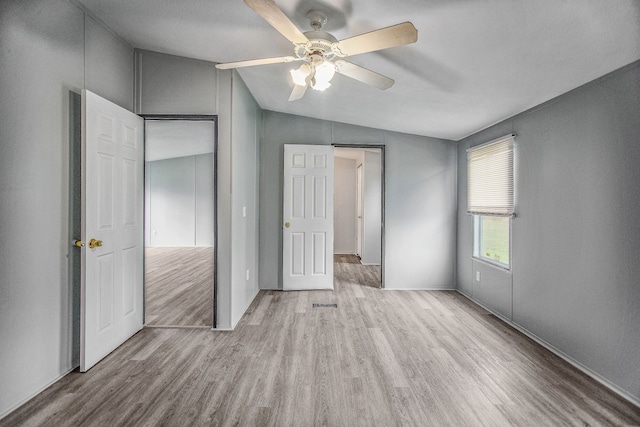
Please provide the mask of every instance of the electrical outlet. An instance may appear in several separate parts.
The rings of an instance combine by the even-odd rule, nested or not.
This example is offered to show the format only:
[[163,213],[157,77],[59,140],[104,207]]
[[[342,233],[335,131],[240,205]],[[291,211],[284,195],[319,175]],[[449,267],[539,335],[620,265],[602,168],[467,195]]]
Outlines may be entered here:
[[248,268],[246,271],[246,280],[249,280],[250,278],[250,271]]
[[480,282],[481,274],[480,276],[480,271],[476,271],[476,281],[479,282]]
[[248,216],[247,215],[247,210],[246,206],[243,206],[242,215],[244,217]]

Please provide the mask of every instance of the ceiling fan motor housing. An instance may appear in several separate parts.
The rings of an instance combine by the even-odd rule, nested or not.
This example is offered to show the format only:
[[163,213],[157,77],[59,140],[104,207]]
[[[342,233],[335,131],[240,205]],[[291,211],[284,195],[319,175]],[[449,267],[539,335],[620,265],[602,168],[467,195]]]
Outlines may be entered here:
[[318,54],[322,55],[327,60],[332,58],[335,56],[334,47],[337,42],[336,38],[330,34],[324,31],[310,31],[303,34],[309,39],[308,43],[296,45],[295,54],[300,58],[304,58],[309,55]]
[[315,30],[319,30],[326,24],[327,20],[327,19],[326,15],[321,12],[314,10],[312,10],[308,12],[307,17],[310,21],[310,23],[311,27]]

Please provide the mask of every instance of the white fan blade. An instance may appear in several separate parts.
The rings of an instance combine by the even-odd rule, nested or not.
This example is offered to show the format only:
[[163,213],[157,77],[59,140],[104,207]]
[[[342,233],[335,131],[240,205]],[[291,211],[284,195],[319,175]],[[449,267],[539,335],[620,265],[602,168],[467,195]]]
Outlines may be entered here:
[[336,72],[346,76],[383,90],[390,88],[396,82],[392,79],[362,67],[344,60],[338,60],[334,62]]
[[413,43],[417,41],[417,30],[412,23],[406,22],[374,31],[349,38],[339,41],[334,49],[338,56],[349,56]]
[[308,83],[304,86],[303,86],[295,84],[288,101],[294,101],[299,99],[303,97],[309,85]]
[[291,56],[287,56],[283,57],[279,57],[260,59],[240,61],[236,62],[222,63],[216,65],[216,68],[221,69],[228,69],[260,65],[272,64],[279,63],[285,63],[302,60],[302,58],[298,58]]
[[286,38],[295,44],[303,44],[308,42],[307,38],[290,20],[272,0],[244,0],[244,2],[278,31]]

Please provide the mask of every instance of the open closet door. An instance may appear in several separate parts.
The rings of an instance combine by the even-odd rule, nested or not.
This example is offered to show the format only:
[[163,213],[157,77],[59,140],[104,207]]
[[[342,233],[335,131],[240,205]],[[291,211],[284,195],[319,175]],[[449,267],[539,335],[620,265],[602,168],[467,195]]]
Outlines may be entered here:
[[82,165],[82,261],[80,371],[85,372],[143,327],[143,191],[144,187],[143,126],[142,118],[90,92],[85,90],[82,97],[83,152]]
[[334,180],[334,159],[332,146],[284,144],[283,246],[283,290],[333,289],[333,202]]

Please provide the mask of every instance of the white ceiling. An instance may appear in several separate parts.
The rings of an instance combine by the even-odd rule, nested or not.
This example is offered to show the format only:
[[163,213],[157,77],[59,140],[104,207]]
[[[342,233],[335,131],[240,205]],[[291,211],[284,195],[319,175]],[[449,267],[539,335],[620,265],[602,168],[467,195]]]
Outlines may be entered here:
[[[340,39],[410,20],[418,30],[418,42],[411,45],[349,57],[350,61],[395,79],[396,83],[391,89],[381,91],[340,75],[335,76],[329,89],[323,92],[309,90],[302,100],[287,102],[292,86],[289,74],[290,64],[276,64],[239,69],[240,74],[261,107],[269,110],[407,133],[457,140],[546,101],[640,58],[640,0],[275,0],[277,4],[303,32],[310,29],[305,14],[311,9],[322,9],[330,15],[330,22],[323,28]],[[77,0],[99,19],[134,47],[216,62],[223,62],[291,55],[293,45],[240,0]]]

